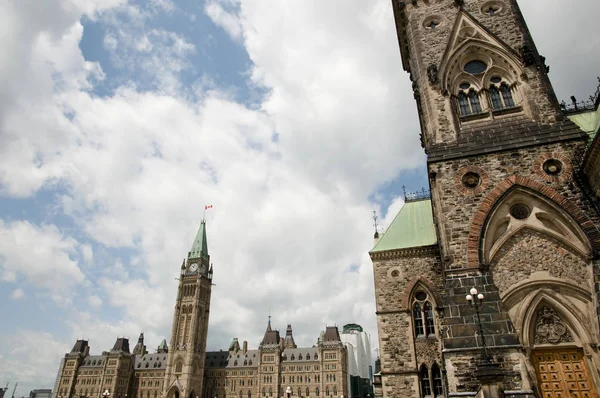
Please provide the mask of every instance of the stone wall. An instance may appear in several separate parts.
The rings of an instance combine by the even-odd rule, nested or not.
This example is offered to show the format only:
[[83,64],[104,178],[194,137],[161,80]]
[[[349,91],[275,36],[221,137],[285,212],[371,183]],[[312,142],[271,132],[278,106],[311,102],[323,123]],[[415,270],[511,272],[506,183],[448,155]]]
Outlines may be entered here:
[[[427,143],[453,142],[458,137],[460,130],[460,122],[454,111],[450,93],[443,94],[445,87],[440,86],[440,82],[430,83],[427,68],[432,65],[441,68],[459,11],[454,0],[430,1],[421,1],[405,2],[406,29],[400,33],[407,40],[410,56],[410,72],[418,94],[422,112],[421,118]],[[488,31],[509,47],[508,51],[518,55],[524,45],[535,48],[526,28],[522,23],[522,16],[515,1],[497,0],[496,3],[501,6],[501,10],[493,15],[485,14],[482,9],[487,0],[470,0],[464,2],[463,9]],[[525,114],[533,119],[550,123],[560,118],[558,103],[548,78],[541,66],[531,65],[523,69],[518,88]],[[433,17],[437,18],[440,23],[434,30],[423,25]]]
[[437,245],[413,250],[372,254],[374,269],[379,338],[379,345],[381,352],[382,389],[385,397],[419,397],[418,370],[420,364],[425,363],[429,368],[434,361],[442,367],[439,320],[443,317],[443,311],[435,311],[438,322],[436,326],[436,336],[415,340],[413,333],[410,296],[415,287],[421,287],[433,297],[429,298],[434,306],[442,308],[441,293],[443,288],[440,262],[437,252]]
[[[537,158],[546,157],[548,153],[560,153],[566,159],[571,159],[585,147],[585,141],[571,141],[539,147],[526,148],[442,162],[429,165],[429,171],[435,173],[436,194],[439,202],[434,207],[434,215],[440,233],[444,234],[448,242],[448,253],[442,253],[452,258],[450,268],[468,268],[467,255],[471,224],[482,204],[488,204],[490,208],[495,204],[486,202],[489,194],[509,176],[517,175],[542,184],[577,206],[596,227],[600,224],[600,220],[594,209],[592,204],[572,178],[562,180],[556,179],[548,181],[542,173],[535,166]],[[464,173],[467,167],[475,167],[484,171],[487,177],[482,183],[483,189],[479,189],[476,193],[468,190],[464,191],[457,190],[455,181],[461,178],[459,174]],[[566,163],[565,168],[572,168],[570,164]]]
[[590,287],[592,280],[592,267],[577,254],[568,248],[544,234],[527,229],[518,233],[505,243],[490,266],[497,286],[501,293],[506,291],[512,286],[529,278],[531,274],[537,271],[547,271],[551,276],[575,283],[583,287]]

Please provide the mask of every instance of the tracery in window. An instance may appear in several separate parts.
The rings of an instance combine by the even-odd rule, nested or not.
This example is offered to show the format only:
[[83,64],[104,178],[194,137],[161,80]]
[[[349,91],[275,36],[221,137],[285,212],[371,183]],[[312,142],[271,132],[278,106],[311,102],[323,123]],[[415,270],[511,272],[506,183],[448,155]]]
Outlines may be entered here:
[[415,337],[435,337],[435,318],[432,304],[429,300],[429,296],[424,290],[418,290],[414,295],[412,311]]

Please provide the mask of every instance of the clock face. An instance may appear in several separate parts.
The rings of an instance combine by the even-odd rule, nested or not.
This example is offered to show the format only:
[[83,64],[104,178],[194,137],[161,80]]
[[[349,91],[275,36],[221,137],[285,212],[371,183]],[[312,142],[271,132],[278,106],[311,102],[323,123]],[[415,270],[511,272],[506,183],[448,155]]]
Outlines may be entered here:
[[191,272],[196,272],[198,269],[198,264],[196,263],[194,263],[190,265],[190,268],[189,268]]

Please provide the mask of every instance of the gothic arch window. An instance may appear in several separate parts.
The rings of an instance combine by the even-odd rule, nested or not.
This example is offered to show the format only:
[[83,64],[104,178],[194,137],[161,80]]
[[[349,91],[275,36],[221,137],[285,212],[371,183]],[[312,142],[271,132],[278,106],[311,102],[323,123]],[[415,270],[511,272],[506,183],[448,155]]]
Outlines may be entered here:
[[440,368],[439,367],[435,362],[432,366],[431,371],[431,376],[433,388],[433,392],[435,397],[443,397],[443,386]]
[[416,337],[435,337],[435,317],[431,300],[433,297],[420,287],[413,295],[412,317],[413,317],[414,332]]
[[320,395],[320,391],[319,387],[316,387],[315,393],[318,398]]
[[428,368],[427,367],[426,365],[422,365],[419,372],[420,386],[421,394],[423,397],[430,396],[432,391],[431,386]]
[[521,187],[516,187],[507,193],[491,210],[482,235],[482,254],[484,263],[491,264],[504,246],[512,237],[525,229],[529,229],[547,236],[561,243],[571,249],[585,259],[591,252],[591,246],[586,236],[577,223],[563,210],[546,198],[535,192]]
[[448,57],[443,60],[440,66],[440,74],[442,89],[447,91],[453,100],[457,114],[461,120],[469,120],[478,116],[484,118],[498,112],[517,111],[521,109],[517,84],[522,73],[522,65],[520,60],[513,54],[501,47],[500,43],[493,43],[486,32],[463,19],[462,26],[457,31],[453,45],[455,51],[450,51]]
[[176,362],[175,369],[175,373],[182,373],[183,363],[184,362],[180,359]]
[[310,394],[309,387],[306,387],[306,392],[305,390],[306,393],[307,398]]

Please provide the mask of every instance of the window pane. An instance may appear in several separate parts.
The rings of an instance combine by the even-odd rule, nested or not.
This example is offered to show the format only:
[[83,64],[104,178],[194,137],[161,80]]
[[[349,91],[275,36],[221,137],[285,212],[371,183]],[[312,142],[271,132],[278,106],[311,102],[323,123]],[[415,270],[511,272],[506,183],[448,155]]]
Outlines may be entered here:
[[429,335],[433,335],[435,334],[434,321],[434,317],[432,307],[430,303],[426,302],[424,306],[424,310],[426,326],[426,334]]
[[480,105],[479,95],[473,90],[472,89],[469,93],[469,98],[472,110],[472,112],[476,114],[482,112],[481,103]]
[[423,321],[421,309],[420,305],[417,303],[415,303],[413,309],[413,316],[415,328],[415,333],[417,336],[422,335],[424,335]]
[[443,388],[441,374],[439,367],[435,363],[432,367],[432,371],[433,385],[435,397],[443,397]]
[[500,88],[501,92],[502,92],[502,96],[504,100],[504,103],[506,107],[513,107],[515,106],[511,91],[509,87],[507,85],[503,83]]
[[431,388],[428,370],[426,366],[424,364],[421,368],[420,372],[421,386],[421,390],[422,396],[427,396],[431,395]]
[[487,69],[487,64],[484,62],[480,60],[475,60],[468,62],[464,67],[464,71],[470,74],[479,74],[483,72]]
[[492,102],[492,106],[494,110],[502,109],[503,108],[503,104],[501,98],[500,99],[500,94],[498,90],[495,86],[491,86],[489,91],[490,93],[490,97]]
[[458,94],[458,103],[461,117],[462,116],[471,115],[471,112],[467,96],[462,92]]

